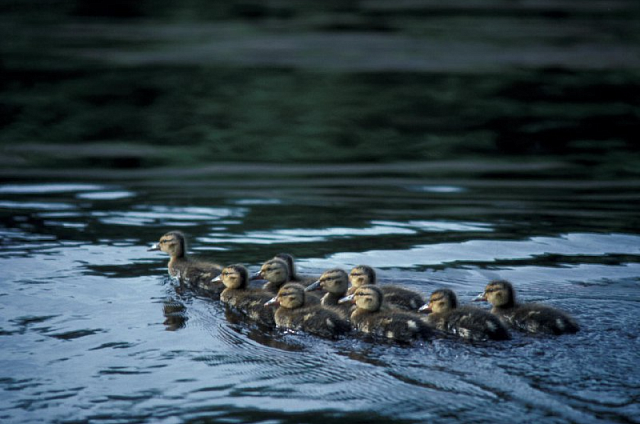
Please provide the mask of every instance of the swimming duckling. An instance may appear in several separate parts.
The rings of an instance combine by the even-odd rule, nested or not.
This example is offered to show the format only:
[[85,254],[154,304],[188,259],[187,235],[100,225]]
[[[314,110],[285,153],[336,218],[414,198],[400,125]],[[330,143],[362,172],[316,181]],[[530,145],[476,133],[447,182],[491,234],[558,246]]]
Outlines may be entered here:
[[437,332],[425,322],[419,314],[407,311],[388,309],[382,308],[384,295],[380,287],[373,285],[365,285],[357,288],[354,293],[341,299],[340,302],[348,302],[355,303],[356,309],[351,315],[350,319],[353,326],[361,332],[402,342],[408,342],[417,338],[428,339]]
[[427,323],[442,331],[454,334],[466,339],[473,340],[506,340],[510,338],[509,332],[499,318],[485,310],[469,306],[458,307],[456,294],[451,289],[440,289],[432,292],[429,302],[419,309],[419,311],[428,313],[427,318]]
[[344,319],[348,320],[354,308],[353,304],[347,303],[339,303],[339,300],[346,295],[348,287],[348,275],[343,269],[335,268],[324,272],[317,281],[307,287],[305,291],[325,290],[326,294],[320,299],[323,306],[335,311]]
[[[384,295],[386,305],[394,308],[415,311],[420,307],[426,303],[424,297],[419,293],[402,287],[390,285],[379,285]],[[352,295],[358,287],[370,284],[376,284],[377,279],[375,271],[371,266],[361,265],[352,269],[349,275],[349,280],[352,286],[347,293]]]
[[287,253],[280,253],[276,255],[275,254],[274,259],[280,259],[286,262],[288,267],[289,275],[289,282],[297,282],[306,285],[316,282],[318,278],[310,276],[304,276],[298,275],[296,269],[293,256]]
[[275,325],[274,312],[272,309],[264,307],[264,303],[270,300],[272,296],[268,293],[261,289],[248,288],[248,271],[243,265],[231,265],[224,268],[219,276],[214,279],[214,281],[221,281],[225,287],[220,296],[221,302],[233,307],[248,317],[261,324],[273,327]]
[[[289,270],[287,263],[281,259],[274,258],[265,262],[259,271],[251,276],[251,280],[260,279],[264,279],[268,281],[263,287],[264,290],[275,295],[284,284],[290,281],[289,276]],[[308,298],[307,302],[318,304],[320,303],[320,294],[312,293]]]
[[495,314],[508,325],[519,330],[531,333],[544,333],[557,335],[579,331],[579,324],[568,314],[552,307],[534,303],[522,304],[516,303],[515,294],[512,284],[503,280],[490,281],[485,290],[474,300],[479,301],[487,301],[493,305],[491,312]]
[[204,290],[210,295],[217,298],[225,287],[221,282],[212,282],[211,280],[220,274],[222,267],[217,264],[201,261],[194,261],[186,256],[186,240],[184,234],[178,231],[170,231],[162,236],[158,242],[150,247],[147,251],[162,251],[170,255],[170,259],[168,263],[168,271],[171,276],[191,286]]
[[347,332],[351,329],[348,322],[339,317],[337,313],[325,308],[318,304],[311,305],[306,302],[306,298],[305,287],[298,283],[287,283],[280,288],[278,295],[265,303],[265,306],[276,305],[278,308],[275,313],[276,326],[296,330],[300,330],[320,336],[325,337],[333,337]]

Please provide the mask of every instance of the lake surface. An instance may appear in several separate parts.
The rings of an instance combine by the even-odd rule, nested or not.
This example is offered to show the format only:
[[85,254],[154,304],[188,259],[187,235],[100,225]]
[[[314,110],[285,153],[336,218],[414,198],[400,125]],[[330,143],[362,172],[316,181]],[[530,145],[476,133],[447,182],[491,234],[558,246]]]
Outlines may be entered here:
[[[586,178],[593,166],[557,160],[404,163],[381,165],[250,165],[224,164],[192,169],[48,171],[6,180],[0,185],[0,264],[5,271],[0,288],[0,421],[5,422],[203,423],[209,422],[313,423],[342,422],[513,422],[587,423],[594,422],[640,422],[640,223],[638,212],[640,180],[627,178]],[[265,260],[282,251],[296,255],[300,273],[317,274],[328,268],[370,264],[377,269],[381,283],[395,282],[428,294],[438,287],[455,289],[462,303],[468,303],[492,278],[514,281],[521,300],[544,302],[572,313],[583,328],[576,336],[540,337],[517,334],[508,342],[472,343],[446,338],[402,346],[349,337],[333,341],[296,333],[267,331],[226,312],[218,303],[177,288],[166,272],[167,256],[145,249],[172,228],[188,235],[192,255],[226,264],[240,262],[255,270]]]

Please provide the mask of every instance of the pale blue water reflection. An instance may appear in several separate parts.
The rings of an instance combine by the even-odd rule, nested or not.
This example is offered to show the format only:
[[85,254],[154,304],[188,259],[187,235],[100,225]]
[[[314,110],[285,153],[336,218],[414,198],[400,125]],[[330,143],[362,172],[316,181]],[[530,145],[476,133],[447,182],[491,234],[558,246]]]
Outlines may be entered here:
[[[0,263],[4,277],[0,290],[0,419],[4,422],[239,422],[511,422],[515,416],[525,420],[563,423],[634,422],[640,414],[640,339],[640,241],[635,210],[627,203],[640,187],[633,181],[594,185],[587,192],[572,180],[552,187],[543,175],[511,180],[518,190],[497,190],[502,181],[461,177],[454,185],[410,171],[382,185],[347,171],[359,184],[342,186],[319,170],[309,177],[315,184],[302,190],[304,178],[283,185],[279,177],[263,178],[257,189],[244,179],[174,185],[139,179],[117,184],[100,182],[0,185]],[[547,303],[571,312],[583,328],[577,335],[553,338],[518,335],[505,343],[468,343],[446,338],[404,346],[380,344],[354,337],[331,341],[300,334],[266,330],[227,312],[219,304],[179,289],[166,274],[166,257],[145,249],[171,228],[181,228],[189,237],[191,253],[223,263],[241,262],[256,270],[261,262],[284,250],[297,255],[300,273],[316,274],[329,267],[371,264],[377,268],[381,283],[395,282],[428,294],[438,287],[454,288],[463,304],[469,302],[491,278],[512,279],[522,299]],[[405,189],[420,179],[423,186],[456,186],[461,190],[415,191]],[[271,181],[274,194],[261,188]]]

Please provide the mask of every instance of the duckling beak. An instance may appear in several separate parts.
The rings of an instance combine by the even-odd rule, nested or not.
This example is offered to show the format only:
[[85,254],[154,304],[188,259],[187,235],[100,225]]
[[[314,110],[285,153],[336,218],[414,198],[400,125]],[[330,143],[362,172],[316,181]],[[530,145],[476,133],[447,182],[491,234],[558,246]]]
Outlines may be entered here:
[[222,281],[221,277],[222,275],[223,274],[219,274],[219,275],[212,279],[211,282],[218,282]]
[[348,303],[346,302],[354,303],[355,295],[356,294],[352,294],[339,299],[338,303]]
[[159,251],[160,249],[159,243],[155,243],[146,250],[149,251]]
[[432,308],[431,310],[430,304],[426,304],[424,305],[418,309],[419,312],[423,312],[427,314],[432,313]]
[[320,281],[318,280],[313,283],[305,288],[305,291],[308,292],[312,291],[321,290],[321,288]]
[[487,301],[486,297],[486,293],[484,292],[480,294],[473,299],[474,302],[485,301]]
[[262,271],[259,271],[252,274],[251,275],[249,279],[250,280],[252,281],[255,280],[263,279],[262,275]]
[[264,304],[265,307],[272,306],[279,306],[280,304],[278,300],[277,296],[271,299]]

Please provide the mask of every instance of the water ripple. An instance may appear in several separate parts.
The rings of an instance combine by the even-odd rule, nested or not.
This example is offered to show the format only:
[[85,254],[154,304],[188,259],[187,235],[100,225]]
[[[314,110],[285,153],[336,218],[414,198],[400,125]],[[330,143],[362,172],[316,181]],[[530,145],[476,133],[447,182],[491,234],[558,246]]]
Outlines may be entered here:
[[81,199],[90,200],[116,200],[134,197],[136,193],[129,191],[125,191],[122,190],[118,191],[100,191],[84,193],[77,194],[77,198]]
[[96,217],[101,223],[111,225],[140,226],[152,225],[183,226],[194,225],[198,222],[204,221],[209,222],[222,220],[226,218],[241,217],[246,213],[246,209],[240,208],[215,208],[193,207],[176,207],[154,206],[131,211],[108,211],[110,212],[96,211],[92,212],[91,216]]
[[44,194],[61,193],[85,191],[96,191],[105,189],[107,187],[93,184],[59,183],[57,184],[8,184],[0,185],[0,194]]
[[0,209],[37,210],[45,210],[49,211],[54,210],[64,210],[75,209],[77,206],[69,203],[57,202],[29,202],[7,201],[0,201]]
[[391,267],[410,268],[419,265],[437,265],[456,262],[495,262],[501,260],[525,259],[547,254],[562,255],[590,255],[594,256],[614,254],[640,255],[640,236],[625,234],[608,234],[576,233],[563,235],[556,237],[535,237],[520,241],[474,240],[458,243],[445,243],[415,246],[404,250],[371,250],[363,252],[342,252],[331,255],[328,259],[312,260],[315,266],[326,268],[340,264],[354,266],[360,263],[376,264],[377,267]]

